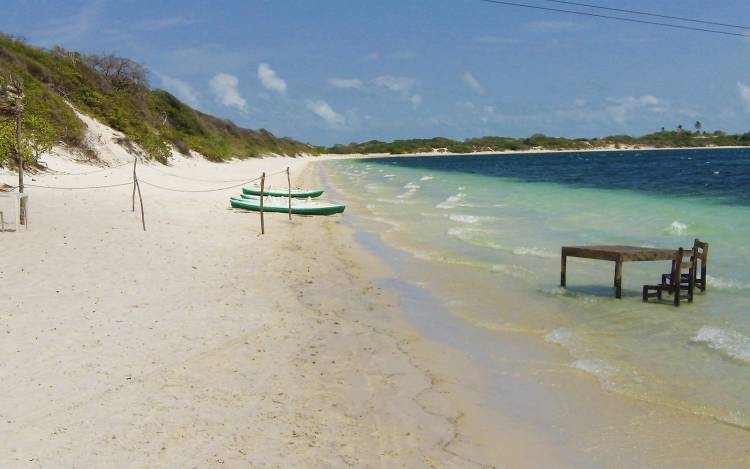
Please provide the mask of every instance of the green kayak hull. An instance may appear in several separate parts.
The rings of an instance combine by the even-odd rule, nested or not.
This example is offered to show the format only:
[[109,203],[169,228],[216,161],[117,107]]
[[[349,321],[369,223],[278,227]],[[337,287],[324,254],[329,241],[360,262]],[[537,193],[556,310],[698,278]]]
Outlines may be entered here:
[[[293,214],[306,215],[331,215],[341,213],[345,211],[345,205],[339,205],[332,204],[322,207],[292,207],[291,211]],[[259,199],[245,199],[231,197],[230,202],[232,208],[236,208],[254,211],[260,211],[260,203]],[[263,210],[267,212],[289,213],[289,206],[268,205],[264,205]]]
[[[296,190],[292,190],[291,193],[292,198],[316,198],[323,194],[324,190],[312,190],[306,191]],[[288,191],[274,191],[264,190],[262,195],[276,197],[288,197],[289,193]],[[243,194],[261,196],[261,189],[243,187],[242,190]]]

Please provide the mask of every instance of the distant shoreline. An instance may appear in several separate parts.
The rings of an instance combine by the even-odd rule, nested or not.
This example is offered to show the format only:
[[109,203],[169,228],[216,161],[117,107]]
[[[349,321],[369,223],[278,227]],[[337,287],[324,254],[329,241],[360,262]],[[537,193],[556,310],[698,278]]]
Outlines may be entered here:
[[347,154],[327,153],[320,154],[319,156],[345,158],[371,158],[394,157],[421,157],[462,156],[495,155],[532,154],[557,153],[577,153],[606,152],[610,153],[619,152],[656,151],[685,150],[719,150],[742,149],[750,150],[750,146],[712,146],[690,147],[658,147],[631,146],[620,148],[611,148],[607,147],[599,148],[575,149],[543,149],[490,151],[464,152],[459,153],[453,152],[440,152],[436,151],[430,152],[401,153],[397,154],[385,153],[351,153]]

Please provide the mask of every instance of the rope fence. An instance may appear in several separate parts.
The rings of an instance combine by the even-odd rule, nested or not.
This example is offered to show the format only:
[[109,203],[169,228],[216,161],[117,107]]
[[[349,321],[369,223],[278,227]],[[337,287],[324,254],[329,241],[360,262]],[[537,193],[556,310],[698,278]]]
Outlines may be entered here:
[[[135,195],[138,194],[140,204],[143,230],[146,231],[143,201],[140,190],[140,183],[161,190],[182,193],[203,193],[218,192],[243,186],[261,180],[260,214],[261,222],[261,234],[264,234],[263,199],[264,189],[270,189],[270,185],[266,187],[266,181],[269,177],[283,174],[287,175],[289,199],[289,216],[291,220],[291,184],[289,168],[273,173],[268,174],[264,172],[261,176],[238,183],[233,185],[207,189],[180,189],[167,187],[140,179],[137,175],[136,169],[138,160],[136,158],[133,163],[133,177],[125,182],[105,185],[72,187],[66,186],[52,186],[36,184],[24,184],[24,187],[29,187],[53,190],[94,190],[128,186],[133,185],[133,206],[131,210],[135,211]],[[63,173],[55,175],[86,175],[119,168],[131,164],[125,163],[120,165],[82,173]],[[20,186],[4,186],[7,192],[15,190]],[[240,181],[240,179],[224,181],[210,181],[213,182],[231,182]],[[173,175],[156,170],[156,171],[169,176]]]
[[[68,190],[79,190],[100,189],[116,187],[124,186],[132,184],[133,182],[132,180],[128,181],[129,182],[108,185],[94,186],[72,187],[50,186],[41,185],[33,184],[25,184],[24,187],[29,187],[49,189]],[[14,189],[18,187],[16,186]]]

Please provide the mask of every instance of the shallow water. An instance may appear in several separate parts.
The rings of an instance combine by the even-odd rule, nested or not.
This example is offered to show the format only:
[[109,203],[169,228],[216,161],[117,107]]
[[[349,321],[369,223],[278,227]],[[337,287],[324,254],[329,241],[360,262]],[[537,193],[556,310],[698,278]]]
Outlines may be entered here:
[[[750,401],[745,396],[750,384],[750,151],[735,150],[608,152],[342,160],[333,162],[335,184],[362,216],[383,224],[382,237],[388,243],[435,267],[421,274],[422,286],[431,290],[460,318],[491,331],[520,331],[564,349],[570,356],[569,367],[595,376],[604,388],[629,396],[750,428]],[[680,307],[640,303],[640,286],[655,282],[668,268],[667,262],[629,263],[624,266],[624,300],[612,299],[613,263],[573,259],[568,260],[568,289],[559,288],[559,254],[561,245],[594,244],[625,244],[664,247],[691,247],[695,236],[710,242],[709,292]]]

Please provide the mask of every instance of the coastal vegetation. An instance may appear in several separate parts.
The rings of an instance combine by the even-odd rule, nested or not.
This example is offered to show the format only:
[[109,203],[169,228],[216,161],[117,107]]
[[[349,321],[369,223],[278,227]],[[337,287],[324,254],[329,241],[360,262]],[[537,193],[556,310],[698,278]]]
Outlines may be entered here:
[[[47,50],[28,45],[22,39],[0,34],[0,76],[7,81],[12,75],[23,83],[25,94],[25,109],[23,125],[25,157],[31,162],[54,144],[61,143],[96,158],[86,142],[85,125],[77,116],[72,107],[125,134],[122,144],[129,146],[134,143],[141,147],[148,157],[165,161],[172,147],[185,154],[193,150],[212,160],[220,161],[233,157],[250,157],[266,154],[294,155],[319,152],[319,148],[287,138],[280,138],[263,129],[253,130],[242,128],[230,121],[209,115],[193,109],[168,92],[150,87],[146,68],[129,59],[112,55],[84,55],[58,47]],[[7,161],[14,144],[12,125],[0,121],[0,165]]]
[[681,126],[675,131],[662,130],[658,132],[636,137],[625,135],[616,135],[600,138],[577,138],[573,139],[535,134],[527,138],[519,138],[491,136],[461,140],[455,140],[444,138],[397,140],[390,142],[374,140],[361,143],[352,143],[344,145],[335,145],[325,150],[329,153],[340,154],[394,154],[427,153],[438,151],[456,153],[537,150],[572,150],[635,148],[675,148],[698,147],[750,146],[750,132],[742,134],[728,134],[721,131],[710,133],[700,131],[701,124],[696,121],[695,132],[684,131]]

